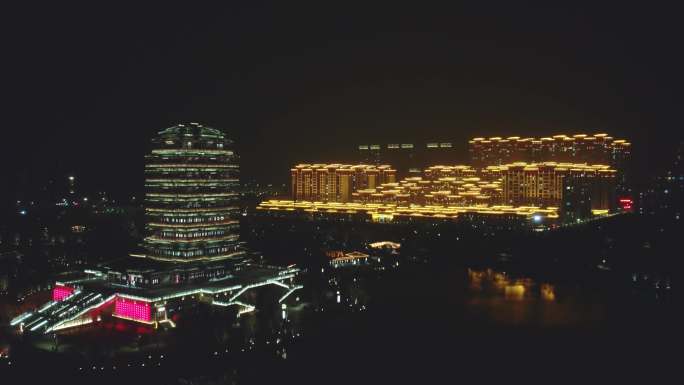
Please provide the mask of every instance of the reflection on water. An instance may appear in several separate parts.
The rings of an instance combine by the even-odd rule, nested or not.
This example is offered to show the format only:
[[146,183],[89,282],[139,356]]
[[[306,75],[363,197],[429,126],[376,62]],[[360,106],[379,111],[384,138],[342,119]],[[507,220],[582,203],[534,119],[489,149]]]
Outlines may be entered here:
[[541,294],[541,298],[546,301],[555,301],[555,290],[554,286],[548,283],[544,283],[540,286]]
[[606,311],[601,303],[580,290],[572,288],[562,288],[563,295],[559,296],[559,285],[548,282],[538,282],[529,277],[516,276],[490,268],[479,269],[467,268],[467,289],[466,304],[469,310],[469,314],[497,324],[517,324],[537,326],[571,325],[592,324],[603,319]]
[[514,284],[512,285],[506,285],[505,288],[505,298],[510,300],[511,299],[520,300],[524,298],[525,292],[525,286],[521,284]]
[[532,279],[523,277],[513,278],[509,277],[505,272],[497,272],[490,268],[482,270],[477,270],[471,268],[467,269],[469,288],[471,292],[480,293],[485,293],[488,295],[501,296],[507,300],[519,301],[531,298],[538,298],[547,301],[555,301],[555,286],[549,283],[544,283],[537,285]]

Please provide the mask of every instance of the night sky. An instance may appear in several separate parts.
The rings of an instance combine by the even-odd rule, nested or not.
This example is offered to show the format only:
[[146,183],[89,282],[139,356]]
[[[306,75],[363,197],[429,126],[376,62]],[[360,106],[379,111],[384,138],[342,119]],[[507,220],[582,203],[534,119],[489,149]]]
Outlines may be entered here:
[[603,132],[631,140],[642,178],[668,161],[675,143],[682,139],[681,105],[684,86],[681,14],[678,9],[648,8],[648,3],[565,8],[523,6],[520,1],[442,8],[415,1],[410,7],[398,2],[379,3],[323,2],[319,3],[232,1],[224,9],[169,6],[104,7],[99,3],[76,7],[62,3],[3,11],[5,116],[2,143],[3,196],[12,197],[19,186],[37,184],[56,173],[75,172],[85,189],[124,193],[141,191],[143,158],[153,133],[175,123],[195,121],[227,130],[238,142],[244,179],[286,183],[290,165],[300,161],[352,161],[357,143],[450,140],[465,151],[454,163],[466,161],[466,140],[473,136],[546,135]]

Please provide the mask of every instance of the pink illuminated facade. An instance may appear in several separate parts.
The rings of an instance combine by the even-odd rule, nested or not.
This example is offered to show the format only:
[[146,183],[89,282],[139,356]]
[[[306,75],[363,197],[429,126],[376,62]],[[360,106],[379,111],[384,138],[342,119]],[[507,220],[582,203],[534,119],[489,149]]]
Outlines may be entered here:
[[53,301],[61,301],[73,294],[75,290],[74,288],[66,286],[58,285],[56,285],[53,289],[52,297]]
[[137,301],[120,297],[117,297],[115,303],[114,316],[116,316],[128,319],[147,323],[152,322],[151,311],[151,307],[150,303],[142,301]]

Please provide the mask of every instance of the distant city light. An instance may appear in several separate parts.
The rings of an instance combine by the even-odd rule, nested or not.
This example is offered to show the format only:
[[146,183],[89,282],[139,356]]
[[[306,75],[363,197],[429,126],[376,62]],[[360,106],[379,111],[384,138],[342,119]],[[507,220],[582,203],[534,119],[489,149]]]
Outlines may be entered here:
[[542,220],[542,216],[540,215],[534,215],[533,218],[534,222],[541,222]]
[[27,213],[27,211],[25,210],[20,210],[19,213],[21,215],[26,215]]
[[619,199],[620,207],[624,210],[631,210],[633,206],[633,200],[630,198],[621,198]]

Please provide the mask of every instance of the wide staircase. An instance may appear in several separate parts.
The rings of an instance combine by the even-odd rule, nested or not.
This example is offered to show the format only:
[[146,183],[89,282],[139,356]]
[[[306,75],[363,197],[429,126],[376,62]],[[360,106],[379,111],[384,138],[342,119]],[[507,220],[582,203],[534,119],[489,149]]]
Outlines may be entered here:
[[51,301],[39,308],[24,313],[11,320],[10,325],[18,327],[24,332],[35,333],[48,333],[62,329],[90,322],[87,318],[87,313],[101,306],[106,302],[110,302],[111,298],[104,298],[102,294],[80,291],[76,291],[66,298],[60,301]]

